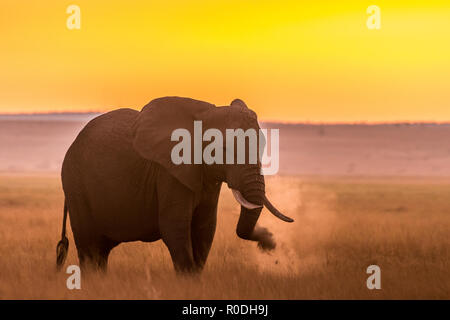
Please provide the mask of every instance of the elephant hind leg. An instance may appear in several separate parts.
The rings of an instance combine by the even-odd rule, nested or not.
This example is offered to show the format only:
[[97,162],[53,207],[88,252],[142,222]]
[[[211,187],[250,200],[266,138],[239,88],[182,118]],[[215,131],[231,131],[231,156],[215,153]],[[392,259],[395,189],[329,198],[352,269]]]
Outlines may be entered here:
[[92,212],[85,197],[77,193],[73,193],[68,198],[69,215],[76,247],[78,252],[78,256],[81,270],[98,270],[106,272],[109,253],[118,243],[111,240],[104,236],[94,228],[94,221],[91,220]]
[[94,241],[87,243],[77,244],[78,255],[81,269],[84,270],[96,271],[107,272],[107,267],[108,259],[110,252],[117,244],[109,240],[101,238],[96,241]]

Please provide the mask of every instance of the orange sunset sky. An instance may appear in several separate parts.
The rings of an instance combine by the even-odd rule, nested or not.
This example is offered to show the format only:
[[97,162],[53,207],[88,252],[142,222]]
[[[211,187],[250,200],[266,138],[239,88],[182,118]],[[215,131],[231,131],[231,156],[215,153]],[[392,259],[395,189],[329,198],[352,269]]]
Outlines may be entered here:
[[[450,1],[276,1],[169,1],[1,0],[0,8],[0,113],[105,111],[120,107],[140,108],[153,98],[169,95],[188,96],[221,105],[229,104],[233,98],[242,98],[263,120],[328,122],[381,121],[450,121]],[[81,8],[81,30],[68,30],[66,8],[73,3]],[[381,8],[381,30],[369,30],[365,23],[369,16],[365,11],[370,4]]]

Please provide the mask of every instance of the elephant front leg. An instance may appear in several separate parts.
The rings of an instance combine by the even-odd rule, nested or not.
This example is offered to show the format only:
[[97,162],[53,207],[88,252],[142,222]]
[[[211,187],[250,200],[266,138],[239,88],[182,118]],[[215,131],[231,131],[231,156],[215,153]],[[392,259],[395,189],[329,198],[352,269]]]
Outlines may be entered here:
[[175,270],[179,273],[192,273],[197,271],[197,266],[194,259],[191,236],[191,224],[190,215],[186,213],[186,206],[182,204],[178,205],[172,205],[164,210],[160,215],[160,228],[161,236],[170,253]]
[[191,233],[193,253],[194,258],[198,271],[202,270],[206,262],[213,240],[215,232],[216,227],[217,213],[216,206],[200,206],[195,210],[192,222]]

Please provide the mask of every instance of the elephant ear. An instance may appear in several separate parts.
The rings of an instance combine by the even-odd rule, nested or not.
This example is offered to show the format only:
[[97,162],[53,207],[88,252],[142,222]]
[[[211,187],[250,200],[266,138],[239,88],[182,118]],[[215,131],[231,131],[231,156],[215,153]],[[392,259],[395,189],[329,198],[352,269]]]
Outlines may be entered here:
[[[175,97],[165,97],[153,100],[145,106],[140,113],[134,125],[134,130],[133,145],[138,154],[144,158],[158,163],[183,184],[196,193],[200,192],[202,185],[202,165],[198,164],[174,164],[171,158],[171,152],[173,148],[180,141],[171,141],[172,132],[180,128],[187,129],[191,135],[191,145],[193,145],[194,133],[194,120],[202,120],[203,127],[205,127],[204,121],[211,117],[211,113],[216,109],[215,105],[205,102],[187,98]],[[193,149],[190,154],[193,155]]]

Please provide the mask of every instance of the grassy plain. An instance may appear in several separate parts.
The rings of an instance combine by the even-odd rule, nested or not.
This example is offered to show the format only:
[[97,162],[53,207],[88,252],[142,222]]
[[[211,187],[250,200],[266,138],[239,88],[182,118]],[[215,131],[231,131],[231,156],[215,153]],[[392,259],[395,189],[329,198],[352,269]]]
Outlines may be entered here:
[[[256,244],[239,239],[234,233],[240,209],[225,185],[220,198],[218,224],[214,243],[205,269],[201,276],[193,278],[180,278],[174,273],[169,253],[162,242],[121,244],[111,252],[108,275],[88,274],[82,276],[82,290],[67,290],[66,285],[67,273],[55,273],[55,247],[61,232],[63,195],[58,174],[0,174],[0,299],[419,299],[450,299],[450,179],[436,178],[378,178],[300,177],[288,176],[267,178],[267,191],[272,201],[282,211],[296,220],[293,224],[283,223],[264,210],[260,222],[273,232],[277,240],[277,249],[269,255],[258,250]],[[366,269],[371,263],[381,267],[381,290],[368,290],[366,286]],[[75,246],[69,226],[69,254],[65,266],[78,263]]]

